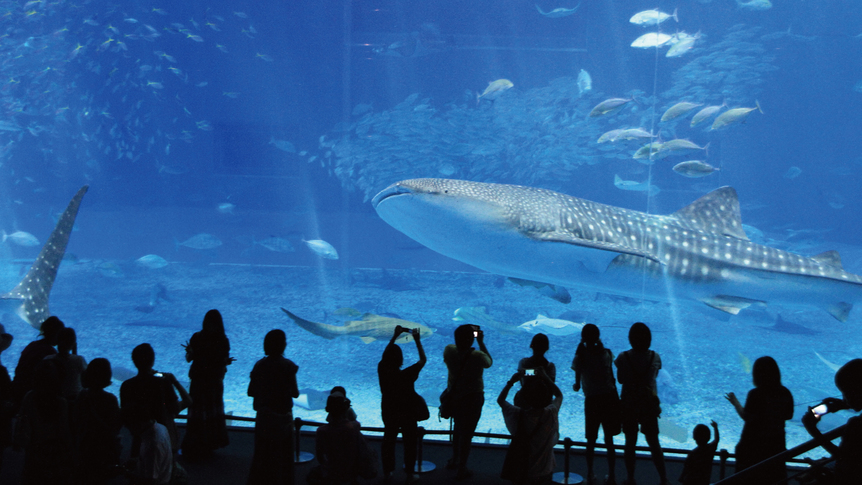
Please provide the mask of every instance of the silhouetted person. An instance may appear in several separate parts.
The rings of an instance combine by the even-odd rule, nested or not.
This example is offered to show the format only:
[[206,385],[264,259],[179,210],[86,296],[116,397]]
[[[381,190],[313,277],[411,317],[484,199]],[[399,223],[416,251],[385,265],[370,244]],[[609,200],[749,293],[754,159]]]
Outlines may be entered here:
[[[748,393],[744,408],[732,391],[725,396],[733,405],[740,417],[745,421],[740,438],[735,450],[736,454],[736,472],[739,472],[768,458],[786,450],[785,435],[785,421],[792,419],[794,403],[791,392],[781,384],[781,377],[778,365],[772,357],[766,356],[757,359],[752,368],[752,379],[755,387]],[[786,464],[782,462],[774,463],[750,476],[744,483],[749,484],[759,484],[772,483],[786,478]]]
[[639,430],[645,437],[650,449],[651,455],[662,484],[668,484],[663,453],[658,437],[659,432],[658,419],[661,412],[660,403],[657,393],[656,378],[661,367],[661,360],[659,354],[651,350],[651,333],[649,327],[640,321],[631,326],[628,337],[632,349],[620,353],[615,362],[618,370],[617,377],[622,386],[621,399],[621,418],[625,442],[624,456],[627,473],[627,484],[631,485],[635,483],[636,452],[637,436]]
[[[423,398],[416,393],[414,384],[426,362],[426,356],[420,340],[420,330],[416,328],[412,330],[397,325],[394,334],[385,349],[378,365],[378,376],[381,393],[381,409],[384,426],[384,434],[381,453],[385,481],[390,480],[395,467],[395,444],[400,431],[403,436],[404,458],[404,469],[408,483],[419,478],[414,473],[417,449],[417,421],[429,418],[427,406]],[[402,333],[409,333],[415,341],[419,358],[418,362],[404,369],[400,369],[403,364],[403,352],[395,342]]]
[[366,441],[360,430],[360,423],[350,417],[350,400],[339,390],[334,388],[327,400],[326,410],[329,415],[328,423],[319,427],[316,432],[316,458],[320,464],[319,468],[311,472],[323,483],[334,485],[356,483],[358,477],[369,478],[376,476],[376,457],[372,454]]
[[[447,345],[444,350],[444,361],[448,370],[448,388],[453,397],[452,419],[454,420],[453,439],[453,454],[447,465],[447,469],[458,469],[456,479],[462,480],[471,477],[473,473],[466,467],[474,432],[480,419],[484,400],[483,370],[492,366],[493,361],[484,344],[484,334],[478,326],[468,325],[460,325],[454,332],[455,344]],[[474,340],[478,342],[479,350],[471,348]]]
[[61,383],[61,392],[64,398],[71,404],[82,390],[81,377],[84,371],[87,367],[87,363],[85,358],[77,354],[77,342],[76,333],[74,329],[70,327],[64,327],[59,332],[57,340],[57,353],[44,358],[52,361],[60,369]]
[[33,374],[37,365],[47,356],[58,353],[55,348],[60,330],[66,326],[58,317],[51,316],[42,323],[40,330],[42,338],[29,343],[22,351],[15,370],[15,376],[13,382],[13,400],[16,408],[26,393],[33,388]]
[[[357,414],[350,404],[346,413],[346,417],[348,421],[357,421]],[[330,394],[337,393],[347,398],[346,393],[346,389],[342,386],[335,386],[331,389]],[[331,422],[333,416],[327,413],[326,422]],[[347,399],[349,405],[351,400]],[[342,416],[338,416],[339,420]]]
[[194,333],[186,347],[186,362],[191,362],[189,373],[190,382],[189,393],[192,399],[192,404],[189,408],[186,433],[182,442],[183,455],[190,458],[210,454],[213,450],[227,446],[229,442],[226,426],[223,395],[224,387],[223,383],[227,368],[235,359],[230,357],[230,345],[225,333],[222,317],[218,310],[208,310],[204,318],[201,331]]
[[[496,399],[501,408],[507,428],[512,437],[506,456],[501,477],[516,484],[542,484],[549,483],[556,464],[553,449],[559,439],[559,412],[563,399],[562,392],[545,372],[544,367],[537,367],[534,375],[526,375],[520,372],[513,375]],[[507,403],[506,399],[512,386],[518,381],[522,383],[521,396],[522,406]]]
[[[545,354],[549,349],[549,340],[546,334],[539,333],[533,336],[530,346],[532,352],[532,356],[520,359],[517,370],[521,375],[525,375],[526,369],[532,369],[532,371],[542,368],[551,381],[555,383],[556,373],[555,365],[547,360]],[[522,407],[521,396],[524,382],[522,382],[521,390],[517,391],[513,400],[515,406]],[[550,403],[550,393],[547,393],[549,401]]]
[[251,485],[278,484],[294,484],[294,424],[292,412],[293,399],[299,396],[296,377],[298,366],[283,356],[286,345],[286,334],[281,330],[277,329],[267,332],[263,345],[266,357],[258,361],[253,368],[247,393],[253,400],[253,407],[256,412],[254,450],[251,467],[247,483]]
[[88,366],[84,373],[82,381],[84,388],[73,405],[73,432],[77,470],[75,483],[83,485],[107,483],[116,473],[120,462],[121,444],[119,435],[122,425],[119,403],[117,397],[103,390],[111,384],[112,372],[109,361],[104,358],[95,358]]
[[[835,458],[835,485],[857,485],[862,475],[862,416],[854,416],[848,419],[844,433],[838,446],[827,440],[823,439],[822,434],[817,427],[820,418],[809,410],[804,415],[802,421],[806,429],[818,443]],[[837,372],[834,379],[836,386],[842,393],[843,399],[827,398],[828,412],[833,412],[844,409],[851,409],[856,412],[862,411],[862,359],[853,359],[841,367]]]
[[33,373],[33,389],[27,393],[21,403],[17,417],[18,424],[21,428],[22,435],[16,430],[16,447],[25,449],[23,475],[22,483],[26,485],[66,484],[72,469],[72,439],[69,424],[68,405],[60,392],[60,378],[58,368],[51,363],[43,360],[36,367]]
[[586,324],[581,331],[581,341],[577,348],[571,367],[575,372],[575,382],[572,389],[577,393],[582,387],[585,395],[584,410],[585,422],[587,475],[586,480],[588,484],[594,483],[595,477],[593,470],[594,452],[600,426],[602,427],[607,448],[608,475],[604,481],[605,485],[615,485],[615,457],[613,437],[621,432],[620,401],[613,372],[614,357],[612,352],[602,345],[599,328],[593,324]]
[[710,422],[714,432],[714,438],[710,443],[710,428],[703,424],[696,425],[693,431],[693,438],[697,445],[694,449],[689,452],[684,463],[684,468],[678,481],[683,485],[709,485],[711,481],[713,462],[719,441],[720,437],[718,427],[715,421]]
[[[138,371],[137,375],[123,382],[120,389],[120,402],[124,425],[138,424],[151,418],[166,428],[171,438],[172,451],[177,454],[178,448],[177,430],[174,419],[179,412],[187,407],[191,399],[187,392],[172,373],[154,371],[155,352],[150,344],[144,343],[133,348],[132,359]],[[139,442],[133,438],[131,452],[133,458],[138,456]],[[181,399],[176,396],[178,391]]]
[[[13,400],[12,382],[9,373],[5,366],[0,361],[0,469],[2,469],[4,451],[11,443],[11,424],[15,411],[15,406]],[[13,340],[13,335],[6,333],[5,328],[0,323],[0,354],[9,348]]]
[[167,428],[151,419],[143,419],[135,418],[126,425],[136,441],[140,442],[140,452],[133,469],[127,472],[126,476],[132,485],[169,485],[174,473],[173,469],[175,465],[171,448],[171,439]]

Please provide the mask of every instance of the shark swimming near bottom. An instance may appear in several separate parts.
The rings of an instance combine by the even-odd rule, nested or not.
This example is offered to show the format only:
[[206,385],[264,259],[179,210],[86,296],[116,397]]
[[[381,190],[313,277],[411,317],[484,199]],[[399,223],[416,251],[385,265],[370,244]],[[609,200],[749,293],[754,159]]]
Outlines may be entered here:
[[66,209],[59,218],[53,231],[26,275],[14,289],[0,296],[0,310],[16,314],[23,320],[38,330],[44,320],[50,316],[48,305],[50,292],[54,282],[68,243],[82,199],[88,190],[88,186],[83,186],[72,199]]
[[381,218],[393,227],[435,251],[491,273],[617,295],[663,301],[695,300],[732,315],[749,306],[776,302],[784,305],[822,308],[840,321],[846,321],[854,303],[862,301],[862,277],[844,271],[839,254],[834,250],[809,257],[751,242],[743,231],[737,194],[732,187],[720,187],[670,215],[655,215],[594,202],[540,188],[445,179],[413,179],[394,183],[373,197],[372,204]]

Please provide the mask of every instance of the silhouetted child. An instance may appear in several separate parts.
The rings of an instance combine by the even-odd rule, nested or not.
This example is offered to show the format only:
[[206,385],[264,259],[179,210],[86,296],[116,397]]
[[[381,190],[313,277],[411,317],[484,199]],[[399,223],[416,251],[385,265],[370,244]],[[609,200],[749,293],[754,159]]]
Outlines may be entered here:
[[697,445],[688,455],[685,461],[683,470],[679,480],[682,485],[708,485],[711,479],[713,460],[719,441],[719,431],[716,421],[711,421],[711,425],[714,431],[714,439],[710,442],[710,430],[706,425],[702,424],[696,425],[693,431],[693,438]]
[[[531,368],[532,372],[531,376],[538,375],[534,372],[541,367],[545,373],[549,377],[551,382],[555,382],[556,374],[556,370],[555,365],[547,360],[545,354],[549,349],[549,340],[546,334],[539,333],[533,336],[530,346],[533,354],[532,356],[524,358],[519,361],[517,371],[523,376],[527,375],[526,370]],[[521,407],[525,404],[523,401],[522,391],[524,387],[524,380],[522,377],[521,384],[521,389],[515,393],[513,402],[515,406]],[[548,397],[548,401],[545,405],[551,402],[551,393],[546,393]],[[537,380],[537,382],[544,384],[544,380]],[[552,390],[549,387],[548,391]]]

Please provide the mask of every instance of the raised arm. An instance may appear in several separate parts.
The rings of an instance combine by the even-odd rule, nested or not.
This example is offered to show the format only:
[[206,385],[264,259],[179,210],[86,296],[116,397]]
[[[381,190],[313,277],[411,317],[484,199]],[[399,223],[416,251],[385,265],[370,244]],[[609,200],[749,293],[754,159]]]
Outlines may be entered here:
[[746,414],[744,408],[738,399],[733,392],[729,392],[724,397],[733,405],[741,419],[746,420]]
[[710,423],[713,429],[714,437],[712,443],[716,448],[716,450],[720,439],[719,430],[717,423],[713,420]]
[[510,390],[515,383],[520,381],[522,373],[518,372],[514,374],[501,391],[497,399],[497,402],[502,408],[506,402],[507,397]]
[[493,360],[484,343],[484,334],[481,329],[477,331],[477,336],[476,338],[479,349],[487,355],[489,361],[487,366],[484,366],[487,368],[491,366],[493,362]]
[[426,364],[427,360],[425,352],[420,339],[421,337],[421,333],[419,328],[414,328],[411,333],[416,345],[419,357],[419,362],[420,368]]

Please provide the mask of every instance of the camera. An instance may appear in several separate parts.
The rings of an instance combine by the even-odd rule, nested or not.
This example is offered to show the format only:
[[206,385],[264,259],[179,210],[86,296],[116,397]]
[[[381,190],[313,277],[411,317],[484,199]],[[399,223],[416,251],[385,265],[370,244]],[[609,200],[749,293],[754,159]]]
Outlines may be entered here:
[[154,375],[156,377],[162,378],[164,376],[163,373],[159,372],[155,372]]
[[818,418],[830,412],[829,407],[826,403],[822,403],[812,408],[811,407],[811,412]]
[[412,333],[412,329],[411,328],[401,327],[401,333]]
[[526,368],[525,371],[525,376],[535,376],[535,369],[530,368]]
[[472,325],[473,330],[473,334],[474,338],[478,338],[479,334],[480,326],[478,325]]

